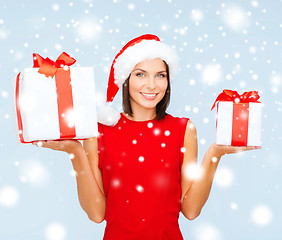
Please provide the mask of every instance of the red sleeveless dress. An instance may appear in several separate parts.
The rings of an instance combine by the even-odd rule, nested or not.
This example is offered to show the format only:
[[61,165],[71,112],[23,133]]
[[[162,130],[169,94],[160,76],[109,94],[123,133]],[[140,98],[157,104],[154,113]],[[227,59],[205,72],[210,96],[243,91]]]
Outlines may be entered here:
[[121,117],[118,123],[113,127],[111,127],[98,123],[99,134],[98,139],[99,167],[102,172],[104,190],[107,199],[106,206],[105,220],[107,221],[103,240],[182,240],[183,238],[178,223],[179,214],[181,210],[181,168],[183,161],[183,152],[181,149],[184,143],[184,136],[188,118],[178,118],[168,114],[162,120],[133,121],[128,119],[121,112]]

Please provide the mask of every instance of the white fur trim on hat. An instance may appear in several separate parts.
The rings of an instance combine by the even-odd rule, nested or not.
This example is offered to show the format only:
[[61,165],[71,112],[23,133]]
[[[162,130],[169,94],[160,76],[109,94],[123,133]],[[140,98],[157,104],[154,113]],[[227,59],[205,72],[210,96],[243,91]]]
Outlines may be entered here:
[[113,67],[114,67],[114,74],[115,80],[116,85],[120,88],[133,69],[134,69],[135,65],[144,60],[148,59],[152,59],[159,58],[163,60],[169,65],[170,76],[172,80],[177,70],[178,64],[178,58],[176,54],[172,49],[172,48],[165,44],[159,41],[153,40],[142,40],[141,42],[129,47],[117,58],[115,63]]
[[104,104],[106,105],[100,106],[98,113],[97,111],[97,121],[102,124],[109,126],[113,126],[116,125],[120,118],[120,113],[114,108],[108,104]]

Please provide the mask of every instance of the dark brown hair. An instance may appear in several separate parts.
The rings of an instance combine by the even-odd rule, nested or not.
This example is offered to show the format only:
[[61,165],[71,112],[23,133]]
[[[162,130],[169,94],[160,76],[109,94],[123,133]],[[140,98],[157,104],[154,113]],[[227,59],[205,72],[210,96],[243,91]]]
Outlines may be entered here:
[[[169,68],[166,62],[164,60],[164,62],[166,66],[167,77],[168,85],[164,96],[160,102],[156,105],[156,115],[157,113],[156,119],[159,120],[163,118],[167,115],[166,110],[169,104],[170,100],[170,92],[171,90],[170,85],[170,81]],[[129,76],[125,81],[122,88],[123,100],[123,109],[125,113],[132,117],[134,115],[133,114],[130,102],[129,86],[129,82],[130,74]]]

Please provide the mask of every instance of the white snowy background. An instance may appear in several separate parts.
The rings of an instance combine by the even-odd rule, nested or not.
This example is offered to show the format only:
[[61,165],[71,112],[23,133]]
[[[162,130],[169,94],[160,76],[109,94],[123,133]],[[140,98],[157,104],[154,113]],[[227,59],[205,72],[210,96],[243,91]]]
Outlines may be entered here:
[[[105,223],[97,224],[90,221],[79,205],[75,178],[70,159],[66,153],[36,147],[29,144],[17,144],[15,107],[14,102],[14,79],[17,73],[27,67],[32,67],[32,53],[36,52],[45,57],[56,59],[63,50],[78,59],[75,66],[93,66],[95,70],[96,91],[101,102],[105,100],[107,81],[112,59],[126,42],[137,36],[147,33],[157,34],[164,42],[174,47],[180,58],[180,67],[178,75],[172,85],[172,97],[168,112],[173,115],[189,117],[197,127],[199,146],[199,161],[201,161],[210,144],[215,142],[215,129],[216,111],[209,111],[217,95],[224,89],[237,90],[240,94],[245,91],[258,90],[264,104],[262,123],[262,149],[235,155],[225,156],[221,159],[209,199],[198,218],[190,222],[181,214],[179,221],[184,239],[199,240],[275,240],[282,239],[281,227],[282,221],[281,202],[282,198],[281,187],[282,100],[282,0],[235,0],[231,1],[203,0],[194,1],[160,0],[144,0],[138,1],[116,0],[109,1],[101,0],[39,1],[31,0],[8,1],[0,0],[0,7],[0,157],[0,240],[79,240],[102,239]],[[115,106],[121,109],[121,93],[114,101]]]

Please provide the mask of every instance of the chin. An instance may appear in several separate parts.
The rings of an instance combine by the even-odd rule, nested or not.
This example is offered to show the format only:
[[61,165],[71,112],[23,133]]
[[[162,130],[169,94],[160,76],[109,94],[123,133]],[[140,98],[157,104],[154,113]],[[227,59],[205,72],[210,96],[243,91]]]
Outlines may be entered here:
[[143,101],[143,100],[139,102],[139,106],[140,105],[145,108],[151,109],[152,108],[156,108],[157,104],[161,101],[158,101],[156,100],[151,102]]
[[137,102],[139,106],[140,106],[144,108],[149,109],[156,108],[156,105],[158,104],[152,103],[147,103],[141,102]]

